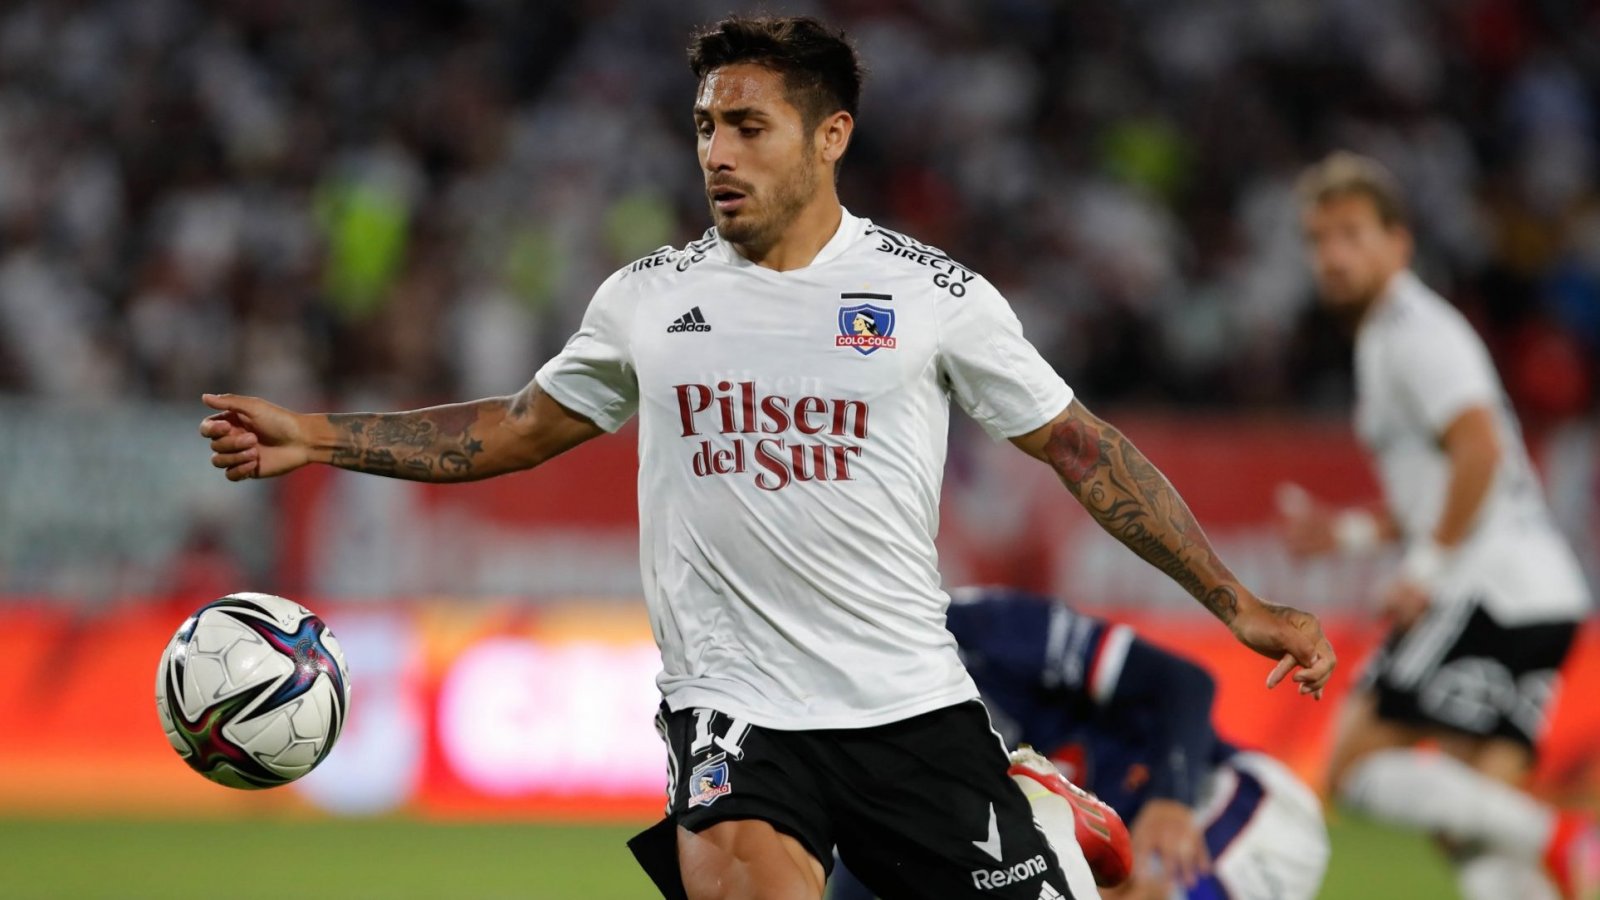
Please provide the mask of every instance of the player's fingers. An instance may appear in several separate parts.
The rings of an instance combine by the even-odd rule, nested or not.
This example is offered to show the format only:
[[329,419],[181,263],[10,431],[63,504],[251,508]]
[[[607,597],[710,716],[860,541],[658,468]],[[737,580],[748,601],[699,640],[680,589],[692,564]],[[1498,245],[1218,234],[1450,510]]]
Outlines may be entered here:
[[1195,843],[1186,835],[1180,838],[1180,842],[1174,849],[1172,858],[1173,870],[1173,877],[1186,886],[1193,886],[1198,879],[1198,869],[1195,854]]
[[1319,700],[1320,695],[1330,679],[1333,668],[1331,661],[1318,658],[1316,665],[1309,672],[1309,679],[1301,684],[1299,690],[1301,694],[1315,694]]
[[1174,848],[1173,859],[1173,877],[1186,886],[1192,886],[1195,881],[1194,866],[1192,856],[1192,847],[1186,838],[1182,838],[1183,843]]
[[1293,654],[1286,654],[1281,658],[1267,678],[1266,685],[1268,689],[1275,688],[1297,664]]
[[253,478],[259,469],[259,463],[253,461],[228,468],[225,473],[228,480],[236,482]]
[[1185,884],[1192,887],[1209,871],[1209,862],[1204,844],[1198,835],[1194,835],[1190,842],[1190,852],[1186,855],[1185,864]]
[[1312,656],[1310,663],[1294,676],[1294,680],[1303,683],[1309,683],[1325,679],[1337,663],[1331,644],[1324,638],[1318,644]]
[[206,394],[201,397],[209,405],[224,412],[219,416],[236,425],[251,427],[256,414],[263,412],[268,405],[257,398],[230,394]]
[[212,453],[211,462],[214,467],[226,469],[231,469],[237,466],[256,463],[259,458],[259,452],[253,449],[229,453]]
[[202,436],[209,437],[216,437],[238,428],[234,413],[220,412],[206,417],[200,423],[199,430]]
[[1165,840],[1160,840],[1153,843],[1151,850],[1155,860],[1158,875],[1163,880],[1169,882],[1181,878],[1177,861],[1174,852]]
[[1305,673],[1308,677],[1302,682],[1302,691],[1308,693],[1315,693],[1319,695],[1330,679],[1337,664],[1337,659],[1334,649],[1327,640],[1323,639],[1319,644],[1317,656],[1313,664]]
[[246,398],[231,394],[218,394],[204,393],[201,398],[203,403],[214,409],[228,411],[246,411]]
[[210,443],[211,450],[215,453],[237,453],[256,447],[258,443],[258,437],[252,432],[239,430],[213,438]]

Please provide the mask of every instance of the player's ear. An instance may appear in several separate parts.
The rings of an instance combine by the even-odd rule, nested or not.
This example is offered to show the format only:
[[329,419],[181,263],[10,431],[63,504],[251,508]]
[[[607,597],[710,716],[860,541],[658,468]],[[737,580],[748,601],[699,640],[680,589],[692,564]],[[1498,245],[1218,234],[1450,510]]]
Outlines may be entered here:
[[819,124],[816,133],[816,140],[824,162],[830,165],[836,165],[846,151],[854,126],[853,116],[843,110],[839,110],[824,118]]

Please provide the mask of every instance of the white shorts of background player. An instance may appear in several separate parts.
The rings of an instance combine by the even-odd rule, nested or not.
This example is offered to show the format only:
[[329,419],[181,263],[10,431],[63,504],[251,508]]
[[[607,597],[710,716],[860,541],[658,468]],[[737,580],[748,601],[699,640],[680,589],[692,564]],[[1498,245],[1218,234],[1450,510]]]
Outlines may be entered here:
[[1329,861],[1330,847],[1320,801],[1316,794],[1277,759],[1258,753],[1242,751],[1215,769],[1203,785],[1197,808],[1197,817],[1204,825],[1213,856],[1212,872],[1232,900],[1314,900],[1317,896]]

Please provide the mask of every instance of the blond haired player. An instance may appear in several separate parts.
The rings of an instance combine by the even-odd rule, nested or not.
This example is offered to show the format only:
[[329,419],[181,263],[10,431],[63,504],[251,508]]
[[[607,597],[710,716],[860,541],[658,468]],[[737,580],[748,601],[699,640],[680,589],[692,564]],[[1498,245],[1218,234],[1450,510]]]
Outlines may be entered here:
[[[1551,895],[1547,874],[1563,897],[1593,897],[1600,861],[1595,828],[1583,817],[1550,809],[1516,788],[1529,775],[1560,665],[1591,602],[1576,560],[1553,524],[1487,349],[1463,316],[1409,270],[1412,247],[1400,187],[1377,162],[1347,153],[1335,153],[1303,175],[1304,229],[1323,302],[1355,324],[1356,431],[1375,461],[1385,497],[1382,506],[1330,511],[1293,486],[1280,494],[1293,550],[1305,554],[1372,548],[1384,540],[1403,543],[1404,558],[1381,603],[1394,628],[1345,709],[1331,763],[1330,782],[1342,802],[1383,820],[1432,831],[1448,841],[1466,897],[1532,899]],[[1425,738],[1437,741],[1444,754],[1415,749]]]

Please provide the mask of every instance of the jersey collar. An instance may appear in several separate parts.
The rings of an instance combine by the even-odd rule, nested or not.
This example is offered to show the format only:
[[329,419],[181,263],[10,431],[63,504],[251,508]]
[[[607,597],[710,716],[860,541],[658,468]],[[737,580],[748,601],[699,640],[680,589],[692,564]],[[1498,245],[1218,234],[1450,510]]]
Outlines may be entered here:
[[1375,302],[1375,307],[1369,312],[1361,324],[1363,328],[1369,322],[1374,323],[1396,316],[1401,307],[1408,304],[1409,300],[1422,286],[1419,278],[1408,267],[1393,275]]
[[[865,228],[866,220],[852,215],[847,208],[841,206],[841,220],[836,231],[808,265],[789,272],[804,271],[831,261],[842,255],[862,234]],[[725,241],[713,226],[712,232],[725,260],[736,268],[760,268],[757,264],[742,256],[731,243]]]

